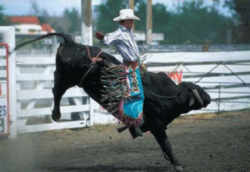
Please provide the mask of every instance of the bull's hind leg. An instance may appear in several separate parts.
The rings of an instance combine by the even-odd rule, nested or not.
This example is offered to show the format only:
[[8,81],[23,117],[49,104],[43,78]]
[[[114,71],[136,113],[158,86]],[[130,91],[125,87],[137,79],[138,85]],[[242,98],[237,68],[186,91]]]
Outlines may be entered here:
[[60,102],[62,97],[65,92],[70,86],[64,79],[62,74],[56,70],[54,73],[54,86],[52,92],[53,92],[54,100],[54,107],[52,111],[52,119],[56,121],[58,121],[59,120],[61,116],[60,107]]

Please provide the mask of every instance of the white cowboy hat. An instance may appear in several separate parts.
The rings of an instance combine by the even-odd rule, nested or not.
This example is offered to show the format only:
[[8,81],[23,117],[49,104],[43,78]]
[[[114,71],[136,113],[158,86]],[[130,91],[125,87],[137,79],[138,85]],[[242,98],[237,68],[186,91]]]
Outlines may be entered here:
[[119,16],[114,18],[113,21],[117,21],[116,22],[118,21],[125,20],[140,20],[140,18],[134,15],[134,11],[131,9],[122,9],[121,11],[120,9],[120,14]]

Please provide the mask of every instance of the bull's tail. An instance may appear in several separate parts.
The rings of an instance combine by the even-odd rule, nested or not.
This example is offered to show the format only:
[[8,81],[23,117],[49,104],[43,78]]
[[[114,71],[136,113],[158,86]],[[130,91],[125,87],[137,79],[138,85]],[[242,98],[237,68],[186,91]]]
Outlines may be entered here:
[[65,34],[61,33],[51,33],[41,36],[38,37],[34,39],[28,41],[22,42],[23,43],[17,45],[13,51],[16,51],[17,49],[21,49],[20,48],[33,42],[35,42],[49,37],[56,36],[63,38],[64,41],[68,43],[72,43],[74,42],[70,35]]

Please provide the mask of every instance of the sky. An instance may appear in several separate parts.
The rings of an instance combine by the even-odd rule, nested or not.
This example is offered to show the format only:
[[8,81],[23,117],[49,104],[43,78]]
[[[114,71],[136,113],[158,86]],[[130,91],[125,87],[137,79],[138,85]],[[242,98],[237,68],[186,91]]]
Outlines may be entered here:
[[[30,14],[31,10],[31,2],[35,1],[38,5],[40,9],[46,9],[46,11],[48,11],[50,15],[61,15],[65,8],[75,8],[79,10],[80,10],[81,0],[0,0],[0,5],[4,5],[4,13],[7,15],[25,15]],[[154,4],[155,3],[162,3],[166,5],[170,8],[174,8],[172,7],[178,2],[182,3],[181,2],[184,0],[152,0]],[[100,4],[102,0],[92,0],[92,5],[96,5]],[[214,0],[205,0],[207,5],[211,5],[213,1]],[[222,12],[225,13],[226,11],[220,7],[219,7]]]

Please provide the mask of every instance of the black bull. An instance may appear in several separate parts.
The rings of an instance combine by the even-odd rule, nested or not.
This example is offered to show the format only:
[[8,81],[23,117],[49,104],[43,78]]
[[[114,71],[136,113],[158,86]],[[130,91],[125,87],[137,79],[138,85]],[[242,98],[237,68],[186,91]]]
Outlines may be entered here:
[[[162,149],[165,159],[170,161],[175,167],[177,171],[181,171],[182,167],[174,155],[169,141],[165,131],[168,124],[183,113],[189,112],[190,110],[199,109],[207,106],[210,102],[210,97],[200,86],[187,82],[183,82],[177,86],[165,73],[161,73],[143,72],[142,77],[145,97],[144,106],[144,115],[145,121],[141,128],[143,132],[149,131],[152,133]],[[53,90],[54,100],[54,105],[52,117],[55,120],[59,120],[61,115],[60,110],[60,102],[62,97],[66,90],[73,86],[77,85],[85,90],[89,96],[102,105],[101,101],[101,92],[103,88],[100,79],[100,70],[103,66],[105,62],[116,64],[121,64],[114,57],[104,52],[99,55],[104,60],[94,65],[90,59],[87,51],[87,47],[83,45],[75,43],[69,36],[63,34],[56,33],[38,37],[38,38],[24,43],[16,47],[17,49],[34,41],[40,40],[52,36],[58,36],[64,39],[58,48],[56,58],[56,69],[54,73],[54,86]],[[96,47],[88,46],[92,57],[96,56],[100,51],[100,49]],[[194,89],[199,96],[195,96]]]

